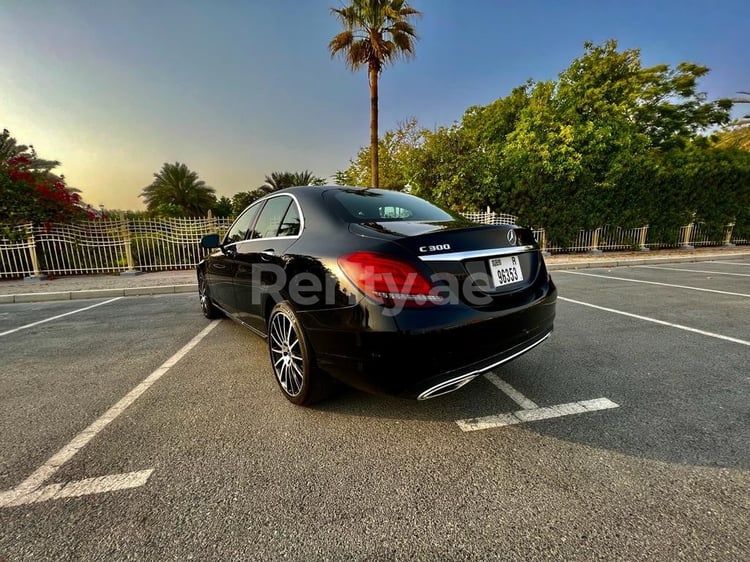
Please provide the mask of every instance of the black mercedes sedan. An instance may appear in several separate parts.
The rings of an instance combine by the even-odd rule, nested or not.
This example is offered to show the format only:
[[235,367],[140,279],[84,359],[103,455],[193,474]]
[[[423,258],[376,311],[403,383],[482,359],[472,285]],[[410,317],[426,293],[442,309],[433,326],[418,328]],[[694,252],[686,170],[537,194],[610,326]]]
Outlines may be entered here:
[[486,371],[526,353],[549,337],[555,316],[556,291],[531,230],[513,225],[480,225],[442,209],[418,197],[395,191],[335,186],[325,187],[307,186],[279,190],[253,203],[239,216],[223,238],[214,234],[203,237],[201,245],[211,251],[197,267],[200,302],[205,317],[229,316],[267,340],[272,368],[284,397],[297,405],[308,405],[326,396],[335,379],[361,390],[424,400],[454,391]]

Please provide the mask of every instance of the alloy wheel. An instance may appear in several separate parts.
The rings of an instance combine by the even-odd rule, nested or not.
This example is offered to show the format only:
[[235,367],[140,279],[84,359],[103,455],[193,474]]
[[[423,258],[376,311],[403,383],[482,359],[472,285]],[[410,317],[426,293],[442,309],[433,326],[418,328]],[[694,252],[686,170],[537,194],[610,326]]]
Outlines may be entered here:
[[283,312],[278,312],[271,319],[269,334],[269,343],[274,371],[279,382],[285,392],[291,396],[298,396],[302,390],[305,377],[305,365],[299,335],[295,329],[292,319]]

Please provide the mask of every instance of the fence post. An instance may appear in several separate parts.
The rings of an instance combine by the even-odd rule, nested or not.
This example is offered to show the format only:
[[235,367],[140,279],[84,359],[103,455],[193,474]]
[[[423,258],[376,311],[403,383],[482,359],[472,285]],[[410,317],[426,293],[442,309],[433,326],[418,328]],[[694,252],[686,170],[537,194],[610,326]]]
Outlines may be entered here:
[[694,227],[694,222],[692,222],[685,226],[683,232],[683,239],[681,243],[681,249],[689,250],[693,250],[694,246],[690,244]]
[[733,232],[733,228],[735,224],[734,221],[726,226],[725,231],[725,238],[723,242],[723,246],[728,247],[735,247],[735,244],[731,242]]
[[35,282],[47,280],[47,276],[41,273],[36,247],[34,235],[34,228],[33,224],[27,224],[27,238],[29,254],[33,270],[33,274],[24,278],[24,281],[31,281]]
[[542,255],[546,257],[551,255],[547,248],[547,242],[546,229],[542,228],[540,232],[540,239],[539,243]]
[[650,251],[650,248],[646,245],[647,233],[650,225],[646,225],[640,228],[640,233],[639,242],[640,250],[645,252]]
[[603,252],[598,247],[601,227],[594,230],[592,237],[592,241],[591,246],[588,253],[596,254],[600,254]]
[[120,273],[121,276],[136,276],[142,274],[142,272],[135,269],[132,253],[131,241],[131,237],[128,220],[124,215],[121,215],[122,235],[125,247],[126,260],[127,264],[127,270]]

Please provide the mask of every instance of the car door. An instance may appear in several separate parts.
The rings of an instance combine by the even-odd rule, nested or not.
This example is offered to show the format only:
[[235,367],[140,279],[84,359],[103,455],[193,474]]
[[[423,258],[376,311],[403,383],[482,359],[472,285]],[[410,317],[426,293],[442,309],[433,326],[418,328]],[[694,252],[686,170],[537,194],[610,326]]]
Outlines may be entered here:
[[212,299],[224,310],[233,314],[237,313],[234,286],[234,281],[239,263],[237,259],[238,252],[237,245],[246,240],[250,229],[254,224],[259,212],[262,207],[262,203],[257,203],[248,207],[235,221],[227,232],[218,251],[213,253],[206,261],[206,273]]
[[234,283],[238,317],[247,325],[261,332],[265,332],[265,304],[269,296],[278,300],[278,294],[286,284],[285,253],[301,234],[303,217],[298,202],[292,195],[281,194],[268,198],[247,240],[238,246],[238,265]]

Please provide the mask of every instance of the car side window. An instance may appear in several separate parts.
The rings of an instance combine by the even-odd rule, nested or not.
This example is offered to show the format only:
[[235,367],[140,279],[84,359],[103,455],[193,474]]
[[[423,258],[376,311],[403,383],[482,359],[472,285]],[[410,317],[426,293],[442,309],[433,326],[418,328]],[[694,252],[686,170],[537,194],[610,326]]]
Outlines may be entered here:
[[292,203],[289,207],[282,221],[278,231],[278,236],[296,236],[300,233],[301,221],[298,209],[296,204]]
[[248,231],[263,204],[256,204],[245,210],[235,221],[227,233],[224,240],[224,245],[235,243],[246,239],[246,236]]
[[291,198],[286,196],[280,196],[268,199],[257,221],[252,234],[252,238],[267,238],[276,237],[284,217],[289,207],[293,202]]

